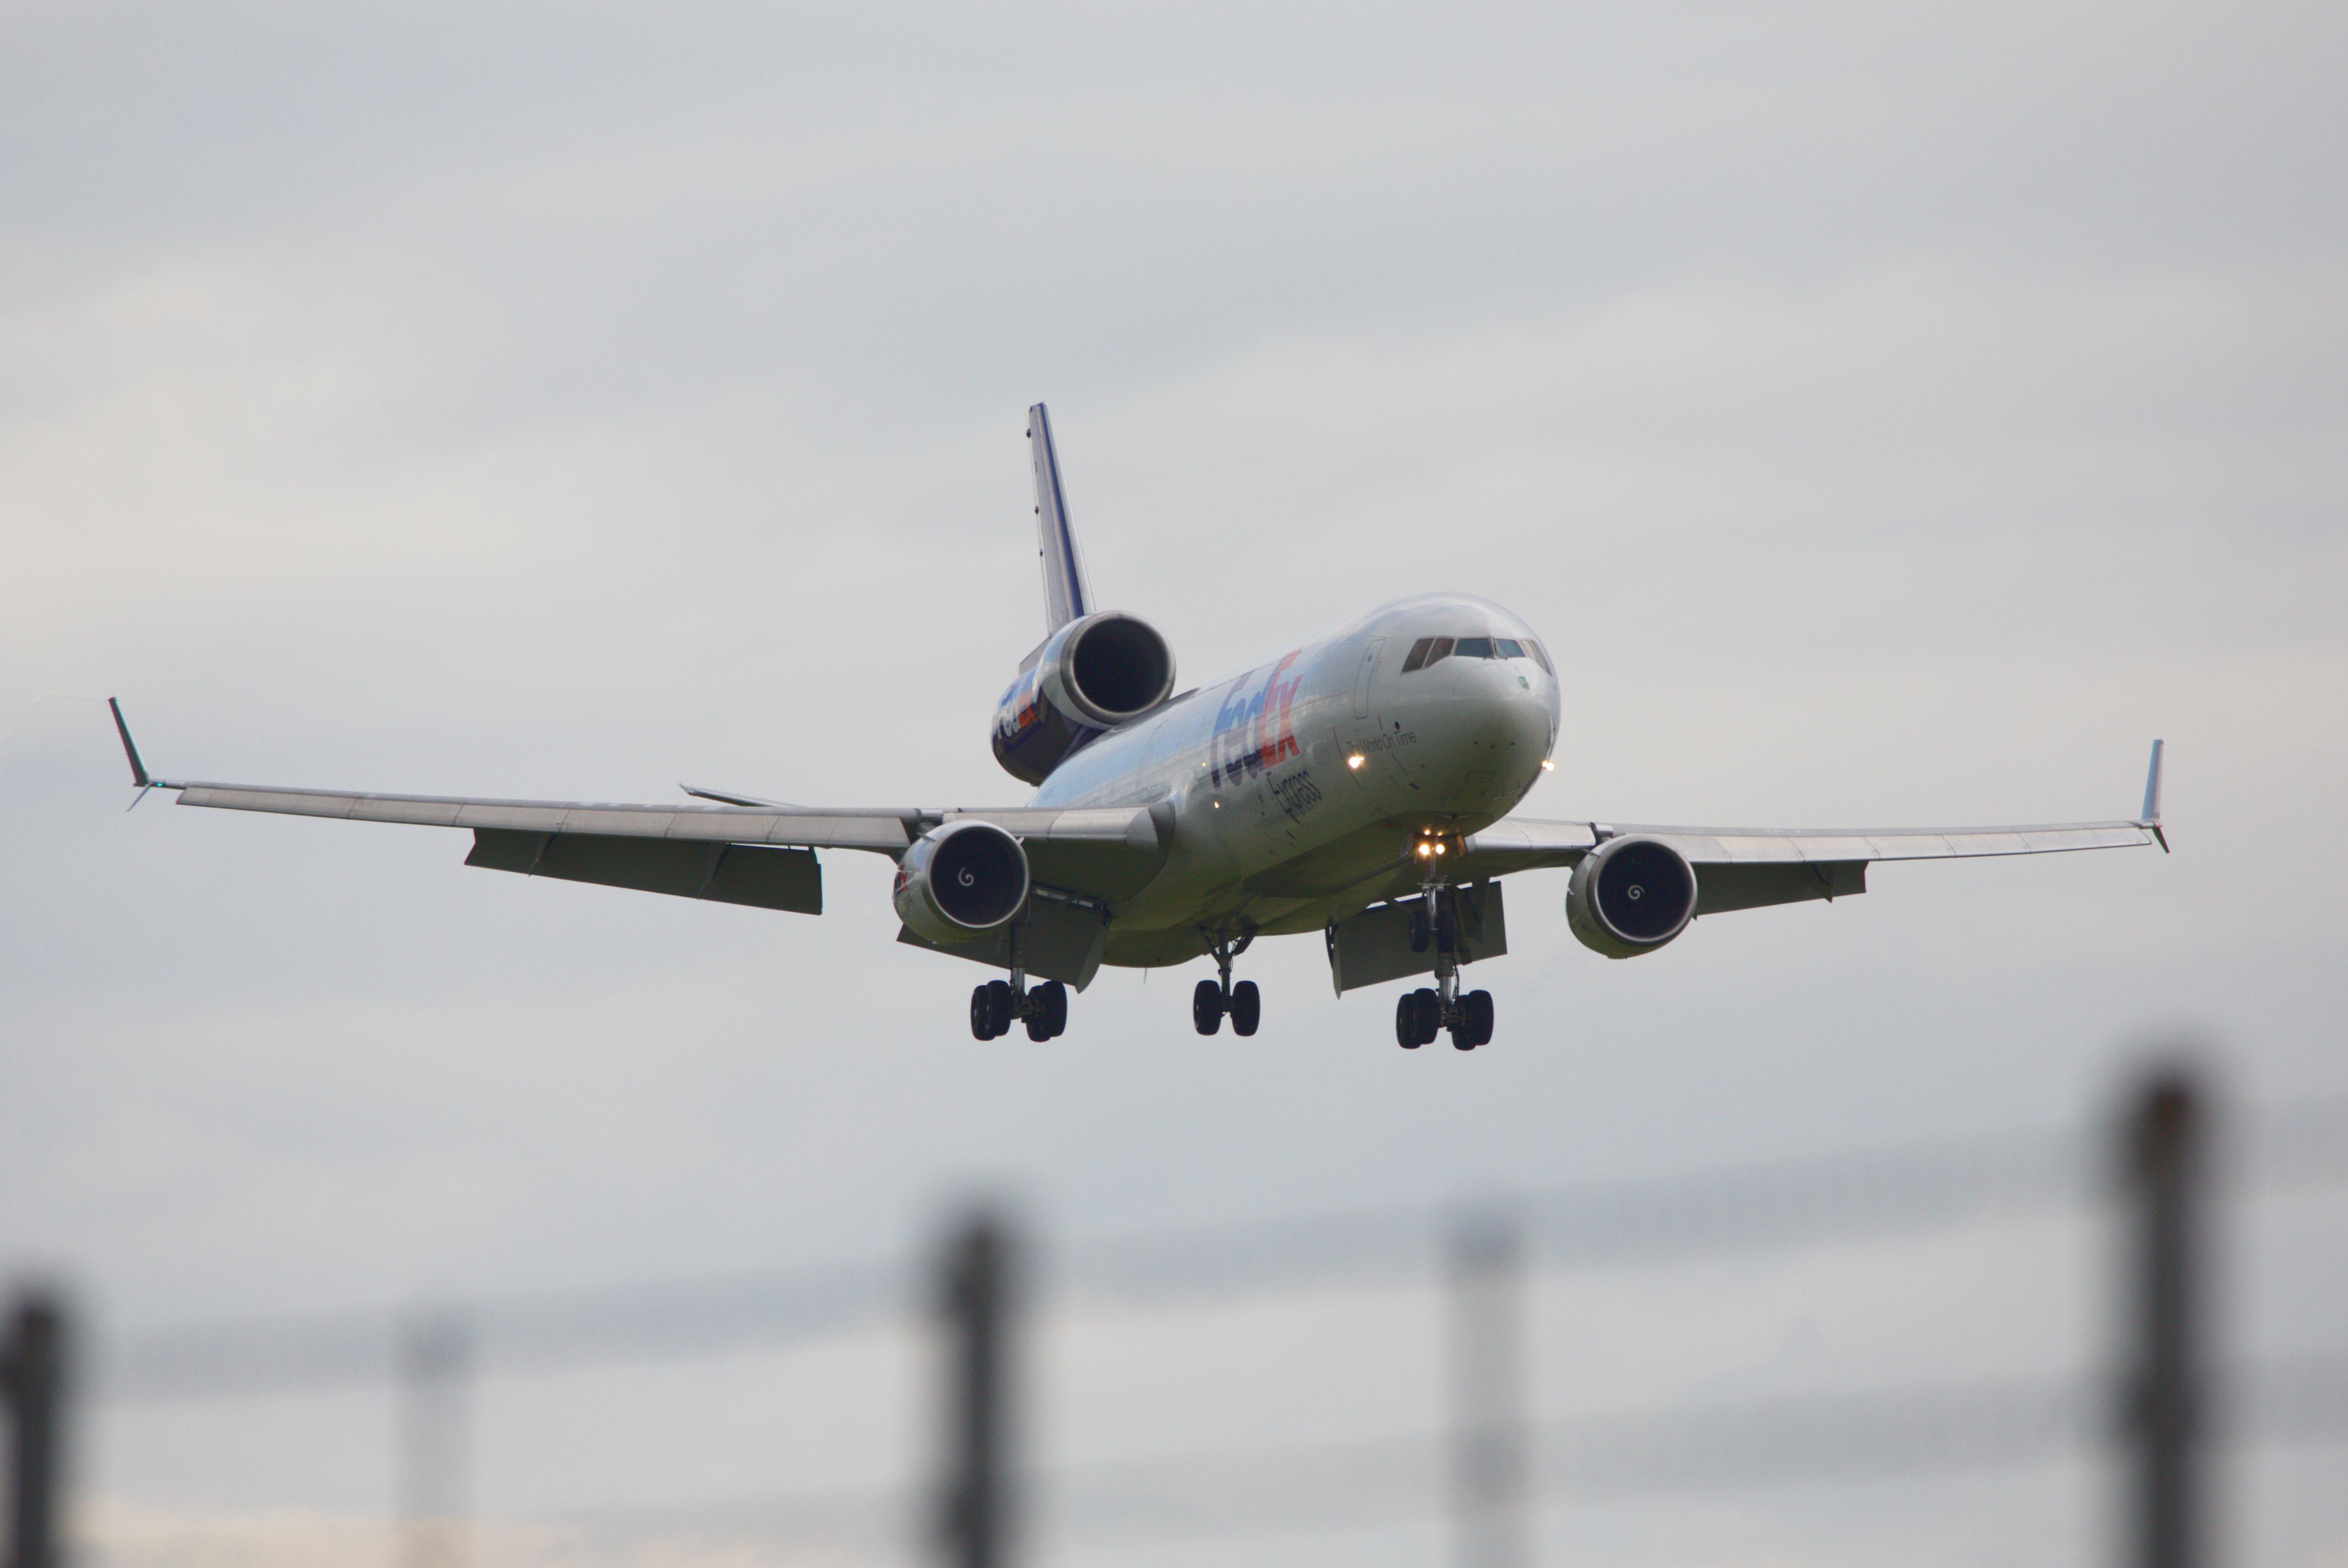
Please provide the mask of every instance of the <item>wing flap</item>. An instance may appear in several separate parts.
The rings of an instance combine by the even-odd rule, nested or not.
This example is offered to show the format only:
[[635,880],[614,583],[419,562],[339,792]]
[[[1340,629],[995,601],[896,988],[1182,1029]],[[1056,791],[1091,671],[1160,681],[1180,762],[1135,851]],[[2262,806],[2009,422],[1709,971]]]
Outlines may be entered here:
[[811,850],[479,828],[466,865],[545,877],[811,914],[821,913],[821,882],[819,860]]

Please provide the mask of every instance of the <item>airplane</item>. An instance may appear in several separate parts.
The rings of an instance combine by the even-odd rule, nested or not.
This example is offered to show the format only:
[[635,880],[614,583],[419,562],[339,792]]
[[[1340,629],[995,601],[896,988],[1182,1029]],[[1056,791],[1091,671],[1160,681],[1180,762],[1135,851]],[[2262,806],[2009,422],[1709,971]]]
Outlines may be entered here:
[[2138,818],[2047,825],[1928,830],[1797,830],[1640,825],[1510,815],[1554,758],[1562,713],[1556,660],[1529,625],[1497,603],[1464,593],[1427,593],[1393,601],[1284,647],[1213,685],[1177,692],[1173,652],[1157,629],[1129,614],[1097,608],[1072,525],[1045,406],[1027,414],[1047,635],[1019,665],[994,711],[991,747],[1002,768],[1035,790],[1025,805],[996,809],[802,806],[687,785],[694,805],[636,805],[355,793],[151,778],[116,701],[108,702],[137,788],[174,790],[180,805],[471,830],[470,866],[818,915],[823,907],[819,851],[851,849],[890,856],[900,942],[1005,972],[973,989],[969,1026],[983,1041],[1022,1024],[1035,1042],[1065,1032],[1070,987],[1082,993],[1104,965],[1159,968],[1211,956],[1218,975],[1195,985],[1191,1018],[1200,1035],[1256,1033],[1262,1004],[1253,981],[1232,982],[1233,965],[1259,936],[1322,934],[1336,995],[1392,981],[1431,978],[1396,999],[1396,1044],[1416,1050],[1446,1032],[1460,1052],[1489,1043],[1495,1028],[1491,993],[1462,989],[1461,970],[1508,952],[1502,879],[1538,869],[1566,869],[1568,928],[1585,946],[1616,960],[1655,954],[1704,914],[1860,894],[1870,863],[2160,844],[2162,742],[2154,741]]

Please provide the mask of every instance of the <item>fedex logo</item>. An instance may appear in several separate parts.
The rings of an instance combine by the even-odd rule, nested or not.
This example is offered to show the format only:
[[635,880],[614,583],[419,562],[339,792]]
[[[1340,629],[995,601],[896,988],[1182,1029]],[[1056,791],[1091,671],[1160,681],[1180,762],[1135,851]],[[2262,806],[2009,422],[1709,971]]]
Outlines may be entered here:
[[1292,731],[1292,708],[1303,675],[1291,672],[1302,651],[1287,654],[1270,670],[1260,687],[1246,678],[1236,684],[1218,712],[1210,746],[1210,779],[1215,788],[1253,778],[1265,769],[1301,753]]
[[994,730],[998,738],[1006,742],[1015,738],[1035,724],[1041,715],[1035,672],[1031,669],[1019,676],[1004,693],[998,706]]

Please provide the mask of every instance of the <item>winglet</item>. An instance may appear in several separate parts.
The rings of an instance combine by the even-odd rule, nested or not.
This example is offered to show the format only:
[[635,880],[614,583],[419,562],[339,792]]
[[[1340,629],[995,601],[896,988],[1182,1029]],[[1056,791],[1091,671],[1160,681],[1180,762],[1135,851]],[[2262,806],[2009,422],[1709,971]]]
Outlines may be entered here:
[[2165,741],[2157,738],[2152,744],[2140,823],[2150,830],[2165,852],[2169,851],[2161,820],[2161,797]]
[[133,774],[134,784],[142,789],[152,788],[152,781],[145,768],[133,741],[117,699],[110,696],[108,701],[119,738]]
[[129,732],[117,699],[109,696],[108,703],[137,787],[139,792],[134,799],[129,809],[134,810],[150,789],[160,786],[169,788],[172,786],[155,779],[149,775]]
[[1035,477],[1040,552],[1043,562],[1046,607],[1046,635],[1091,612],[1090,595],[1082,560],[1067,515],[1065,496],[1045,406],[1038,402],[1029,409],[1028,432]]

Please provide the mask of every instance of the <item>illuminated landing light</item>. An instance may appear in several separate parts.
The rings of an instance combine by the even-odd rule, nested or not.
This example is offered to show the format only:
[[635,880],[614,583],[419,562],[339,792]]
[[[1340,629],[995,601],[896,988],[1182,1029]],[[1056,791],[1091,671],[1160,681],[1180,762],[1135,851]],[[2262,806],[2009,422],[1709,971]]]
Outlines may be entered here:
[[1442,842],[1438,842],[1434,845],[1434,853],[1437,856],[1443,855],[1446,851],[1446,847]]
[[1552,760],[1545,758],[1540,764],[1543,771],[1554,771],[1554,764]]
[[1423,841],[1417,846],[1417,852],[1421,858],[1427,857],[1434,852],[1434,846]]
[[1365,758],[1364,755],[1356,753],[1349,756],[1346,760],[1346,766],[1351,769],[1358,769],[1365,765]]

